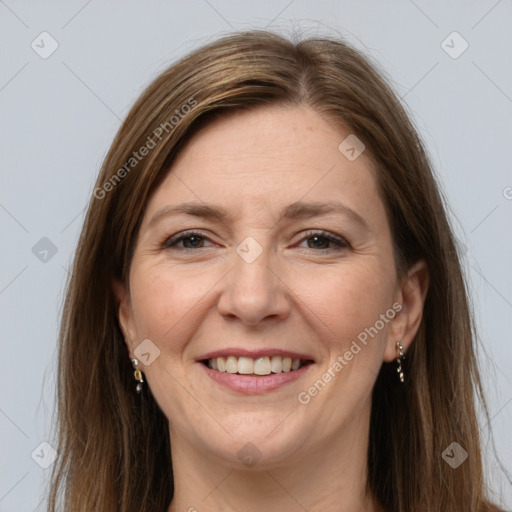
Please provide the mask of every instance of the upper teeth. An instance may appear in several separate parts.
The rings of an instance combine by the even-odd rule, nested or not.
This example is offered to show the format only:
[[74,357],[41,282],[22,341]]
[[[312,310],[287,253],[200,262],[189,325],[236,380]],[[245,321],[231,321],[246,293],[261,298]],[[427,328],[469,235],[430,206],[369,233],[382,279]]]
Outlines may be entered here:
[[278,356],[256,358],[228,356],[227,358],[221,357],[213,358],[208,360],[208,365],[211,369],[223,372],[245,374],[268,375],[271,373],[287,372],[297,370],[301,364],[301,360]]

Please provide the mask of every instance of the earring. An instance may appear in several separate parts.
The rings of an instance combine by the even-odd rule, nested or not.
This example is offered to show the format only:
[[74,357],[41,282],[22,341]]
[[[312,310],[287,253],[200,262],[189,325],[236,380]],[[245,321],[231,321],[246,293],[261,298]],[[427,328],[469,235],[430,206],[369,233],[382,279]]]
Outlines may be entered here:
[[405,352],[403,351],[403,347],[400,342],[396,343],[397,356],[396,361],[398,366],[397,369],[397,373],[399,374],[400,382],[404,384],[404,373],[402,367],[402,358],[405,358]]
[[138,382],[136,386],[136,389],[137,393],[140,393],[142,389],[142,384],[144,381],[141,370],[137,367],[139,363],[137,359],[132,359],[131,361],[134,368],[134,377]]

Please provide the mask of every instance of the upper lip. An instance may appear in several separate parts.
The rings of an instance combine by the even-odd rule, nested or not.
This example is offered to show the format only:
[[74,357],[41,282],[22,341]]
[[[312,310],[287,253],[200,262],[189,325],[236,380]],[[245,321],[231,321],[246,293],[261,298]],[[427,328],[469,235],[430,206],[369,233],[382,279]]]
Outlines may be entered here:
[[198,360],[199,361],[221,357],[235,356],[236,357],[249,357],[253,359],[276,356],[287,357],[294,359],[299,359],[305,361],[314,361],[314,358],[309,355],[292,351],[274,348],[261,349],[257,350],[250,350],[242,348],[227,348],[225,349],[217,350],[209,352],[199,357]]

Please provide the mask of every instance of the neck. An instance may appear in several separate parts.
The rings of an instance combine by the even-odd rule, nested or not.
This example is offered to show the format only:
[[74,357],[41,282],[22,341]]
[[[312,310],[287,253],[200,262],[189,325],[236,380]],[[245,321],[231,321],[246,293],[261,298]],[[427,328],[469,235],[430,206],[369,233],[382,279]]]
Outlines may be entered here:
[[274,466],[245,468],[236,467],[218,458],[212,459],[205,456],[205,452],[179,438],[176,432],[171,433],[174,477],[174,497],[167,512],[191,512],[230,511],[258,512],[265,510],[324,512],[378,512],[383,511],[375,498],[366,493],[368,436],[369,417],[364,417],[331,439],[327,439],[308,452],[297,450],[292,460],[281,461]]

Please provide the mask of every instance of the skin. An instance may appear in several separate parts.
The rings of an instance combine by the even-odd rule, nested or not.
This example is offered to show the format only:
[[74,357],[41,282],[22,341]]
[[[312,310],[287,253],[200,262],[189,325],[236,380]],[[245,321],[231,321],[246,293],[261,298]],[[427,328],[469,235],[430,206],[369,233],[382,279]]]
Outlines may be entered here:
[[[119,320],[131,358],[141,341],[148,338],[161,352],[150,365],[141,367],[147,385],[169,421],[176,492],[168,512],[187,511],[370,511],[382,510],[374,498],[365,493],[371,392],[381,365],[396,359],[396,342],[400,340],[406,352],[419,328],[429,278],[423,261],[417,264],[399,281],[394,261],[390,228],[375,179],[375,170],[367,151],[351,162],[337,148],[348,134],[306,106],[263,107],[221,118],[198,133],[177,157],[170,172],[149,201],[138,236],[130,272],[130,296],[120,282],[115,282]],[[225,389],[209,378],[196,360],[209,351],[231,347],[288,349],[311,355],[316,362],[303,377],[267,394],[247,396]],[[309,389],[346,352],[360,333],[374,324],[396,302],[402,308],[334,378],[304,406],[298,400],[298,394]],[[304,202],[338,200],[362,215],[368,227],[363,227],[347,215],[333,214],[277,222],[283,208],[299,200]],[[185,214],[164,217],[150,226],[151,217],[161,208],[187,201],[221,205],[234,215],[232,220],[205,219]],[[259,242],[263,252],[250,264],[234,250],[248,236]],[[251,469],[243,464],[236,454],[250,441],[262,457]],[[183,241],[174,247],[163,247],[168,238],[189,229],[200,230],[205,238]],[[323,238],[315,242],[311,237],[321,230],[346,240],[349,245],[341,248]]]

